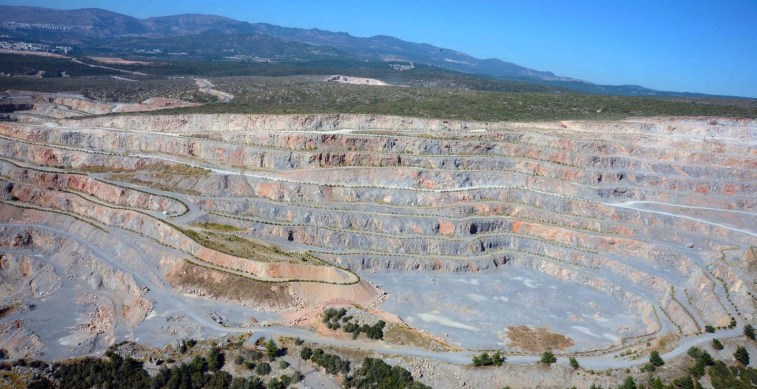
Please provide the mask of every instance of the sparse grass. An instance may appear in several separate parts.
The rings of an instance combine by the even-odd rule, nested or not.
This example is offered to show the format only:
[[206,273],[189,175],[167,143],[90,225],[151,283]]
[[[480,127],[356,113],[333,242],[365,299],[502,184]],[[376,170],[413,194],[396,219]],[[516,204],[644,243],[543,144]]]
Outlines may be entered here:
[[527,326],[512,326],[507,328],[507,335],[510,340],[512,345],[522,350],[535,353],[550,350],[559,350],[567,348],[575,344],[572,340],[564,335],[550,332],[548,329],[543,327],[535,329]]
[[85,165],[87,166],[82,166],[75,168],[76,171],[90,173],[120,173],[133,171],[133,169],[130,169],[112,166],[102,165]]
[[262,262],[278,262],[305,263],[313,265],[320,265],[324,263],[316,261],[314,257],[302,254],[285,252],[262,242],[258,242],[227,232],[218,232],[218,226],[211,229],[197,228],[188,228],[180,229],[183,233],[200,244],[208,248],[231,255]]
[[384,336],[383,340],[388,343],[416,347],[422,349],[433,351],[451,351],[450,347],[435,339],[418,331],[411,327],[401,324],[388,323],[384,331]]
[[653,348],[661,350],[666,350],[673,346],[676,342],[678,339],[678,335],[670,333],[657,339],[657,343],[656,347]]
[[222,232],[236,232],[243,231],[243,229],[233,226],[227,224],[223,224],[208,222],[201,222],[197,223],[194,223],[190,225],[204,229],[217,231]]
[[200,196],[202,193],[193,189],[181,188],[177,185],[173,185],[173,182],[166,183],[158,181],[151,181],[143,179],[132,173],[120,173],[118,174],[110,174],[108,178],[115,181],[125,182],[130,184],[139,185],[162,191],[167,192],[173,192],[196,196]]
[[293,304],[288,283],[276,283],[260,282],[243,277],[199,266],[186,262],[168,274],[169,281],[174,285],[179,285],[191,288],[201,289],[212,296],[218,298],[226,298],[241,301],[249,300],[272,306],[287,306]]
[[19,389],[26,388],[26,383],[27,379],[14,372],[8,371],[0,371],[0,386],[7,387],[4,385],[8,385],[7,388],[12,389]]
[[[206,176],[211,172],[207,169],[181,164],[171,164],[159,162],[144,166],[137,170],[113,169],[108,177],[110,179],[148,187],[167,192],[176,192],[199,196],[201,193],[195,190],[182,187],[179,182],[188,178],[196,180]],[[103,166],[103,172],[108,172],[108,168]]]
[[159,162],[147,165],[139,169],[140,172],[146,172],[154,176],[162,177],[163,175],[168,176],[178,175],[187,176],[202,176],[210,174],[210,170],[198,167],[196,167],[184,164],[172,163]]

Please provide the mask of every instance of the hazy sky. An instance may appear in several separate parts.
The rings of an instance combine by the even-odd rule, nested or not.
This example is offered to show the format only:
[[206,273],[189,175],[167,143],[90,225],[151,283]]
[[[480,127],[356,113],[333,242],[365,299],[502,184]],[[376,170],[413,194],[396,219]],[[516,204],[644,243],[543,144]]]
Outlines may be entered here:
[[130,0],[45,0],[10,1],[0,0],[4,4],[30,5],[66,9],[98,7],[138,17],[160,16],[184,13],[216,14],[250,22],[264,22],[291,27],[314,28],[347,32],[355,36],[390,35],[406,40],[427,43],[464,52],[480,58],[495,57],[527,67],[604,84],[637,84],[656,89],[757,97],[757,0],[592,0],[534,1],[418,0],[340,1],[297,0],[293,1],[219,0],[144,1]]

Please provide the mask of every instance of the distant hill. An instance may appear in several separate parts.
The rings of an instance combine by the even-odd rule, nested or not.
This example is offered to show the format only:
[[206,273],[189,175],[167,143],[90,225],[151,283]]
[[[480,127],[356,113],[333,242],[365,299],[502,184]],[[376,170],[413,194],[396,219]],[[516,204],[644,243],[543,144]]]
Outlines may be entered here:
[[227,58],[240,58],[257,59],[262,61],[269,60],[286,61],[305,60],[347,59],[351,57],[338,49],[282,40],[268,35],[252,33],[217,35],[211,30],[203,34],[174,36],[155,38],[119,38],[112,40],[100,42],[99,47],[122,51],[131,50],[151,50],[158,48],[166,53],[178,53],[192,57],[198,57],[202,59]]
[[356,37],[342,32],[333,32],[316,29],[289,28],[263,23],[250,23],[219,16],[190,14],[139,19],[100,9],[58,10],[34,7],[0,5],[0,33],[20,39],[31,39],[60,42],[93,48],[150,49],[158,48],[210,56],[245,56],[303,60],[322,60],[326,58],[346,58],[371,61],[391,61],[398,64],[404,63],[408,65],[423,64],[456,71],[508,80],[535,83],[589,93],[634,96],[663,96],[714,97],[710,95],[659,91],[635,85],[599,85],[585,81],[556,75],[552,72],[535,70],[493,58],[479,59],[458,51],[425,44],[405,41],[391,36]]

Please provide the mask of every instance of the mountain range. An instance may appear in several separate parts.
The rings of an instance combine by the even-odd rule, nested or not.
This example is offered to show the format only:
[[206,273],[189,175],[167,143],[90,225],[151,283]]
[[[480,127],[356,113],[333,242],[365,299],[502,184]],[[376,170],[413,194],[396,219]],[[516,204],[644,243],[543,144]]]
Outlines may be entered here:
[[663,92],[635,85],[600,85],[567,77],[558,76],[551,72],[531,69],[495,58],[479,59],[459,51],[421,43],[409,42],[390,36],[356,37],[344,32],[333,32],[316,29],[289,28],[263,23],[250,23],[212,15],[189,14],[141,19],[101,9],[62,10],[23,6],[0,6],[0,34],[13,38],[74,45],[79,47],[116,49],[142,49],[157,48],[167,51],[186,51],[203,56],[245,56],[298,59],[344,59],[428,65],[450,70],[500,79],[536,83],[590,93],[635,96],[666,96],[713,97],[708,95],[678,92]]

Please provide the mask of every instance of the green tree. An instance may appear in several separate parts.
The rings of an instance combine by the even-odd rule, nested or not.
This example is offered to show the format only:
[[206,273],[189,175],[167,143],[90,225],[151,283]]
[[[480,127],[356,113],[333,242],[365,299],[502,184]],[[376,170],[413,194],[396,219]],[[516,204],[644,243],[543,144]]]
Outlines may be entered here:
[[628,376],[618,388],[619,389],[637,389],[637,387],[633,377],[629,376]]
[[220,350],[218,347],[214,346],[209,351],[207,355],[208,368],[212,371],[216,371],[220,370],[223,366],[225,362],[224,354]]
[[651,352],[649,360],[650,364],[656,367],[663,366],[665,363],[663,359],[661,357],[658,351],[657,352],[656,350]]
[[694,389],[694,383],[690,376],[683,376],[685,377],[680,377],[673,380],[673,387],[676,389]]
[[716,350],[723,350],[724,347],[721,342],[717,339],[712,339],[712,347]]
[[217,371],[209,377],[208,383],[203,387],[206,389],[227,389],[230,385],[233,379],[233,377],[228,373],[224,371]]
[[379,359],[369,358],[365,358],[360,368],[355,371],[352,377],[347,379],[345,387],[351,388],[364,389],[431,389],[419,382],[415,382],[410,372],[399,366],[391,366]]
[[550,365],[558,361],[554,354],[550,351],[545,351],[541,356],[540,362],[544,364]]
[[579,363],[576,358],[571,356],[569,359],[570,366],[574,369],[578,369],[580,367]]
[[665,389],[661,379],[659,377],[655,377],[655,379],[651,381],[650,386],[651,389]]
[[269,389],[285,389],[286,385],[278,379],[276,378],[271,378],[267,384],[266,388]]
[[752,325],[750,324],[746,324],[744,327],[744,331],[743,331],[745,336],[752,340],[755,340],[755,331]]
[[744,346],[738,346],[736,352],[733,354],[736,360],[746,366],[750,363],[750,357],[748,352]]
[[246,389],[246,381],[244,378],[240,377],[235,377],[236,378],[233,378],[230,387],[229,385],[229,389]]
[[268,356],[269,360],[273,361],[276,357],[279,351],[279,349],[275,342],[274,343],[273,339],[269,339],[265,346],[266,352],[267,357]]
[[705,327],[705,331],[708,333],[713,333],[715,332],[715,328],[711,325],[706,325]]
[[303,348],[300,353],[300,357],[305,360],[309,360],[313,354],[313,352],[311,348],[309,347],[303,347]]
[[500,366],[504,363],[506,358],[502,355],[500,351],[496,351],[493,355],[492,358],[492,362],[494,366]]

